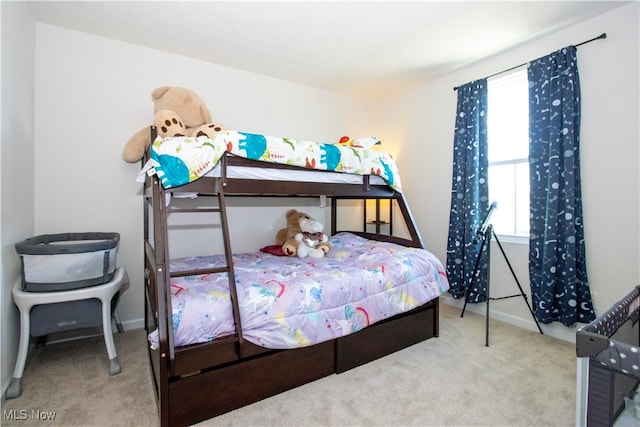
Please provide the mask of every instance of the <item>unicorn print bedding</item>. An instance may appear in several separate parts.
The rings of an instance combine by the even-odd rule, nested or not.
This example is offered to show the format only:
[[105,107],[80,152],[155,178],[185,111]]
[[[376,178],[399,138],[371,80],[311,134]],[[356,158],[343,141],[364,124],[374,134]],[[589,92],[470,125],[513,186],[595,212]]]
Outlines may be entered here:
[[[277,256],[261,252],[234,255],[233,259],[243,333],[245,339],[257,345],[272,349],[287,349],[308,346],[359,331],[369,325],[422,305],[446,292],[449,286],[443,266],[435,256],[426,250],[366,239],[350,233],[338,233],[330,239],[332,249],[324,258],[316,259]],[[171,278],[173,332],[175,346],[206,342],[235,333],[226,272],[215,274]],[[170,265],[172,271],[190,270],[199,267],[218,267],[226,264],[223,255],[184,258],[173,260]],[[157,348],[157,331],[148,335],[151,348]]]

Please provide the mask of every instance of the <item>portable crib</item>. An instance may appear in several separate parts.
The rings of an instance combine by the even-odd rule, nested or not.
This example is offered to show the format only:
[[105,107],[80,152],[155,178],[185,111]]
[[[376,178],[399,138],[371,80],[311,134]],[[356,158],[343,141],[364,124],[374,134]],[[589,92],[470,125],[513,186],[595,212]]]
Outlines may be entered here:
[[579,329],[576,336],[577,368],[577,402],[576,425],[583,426],[611,426],[625,407],[625,398],[635,391],[640,381],[640,328],[638,324],[640,313],[640,286],[636,286],[632,291],[592,322]]

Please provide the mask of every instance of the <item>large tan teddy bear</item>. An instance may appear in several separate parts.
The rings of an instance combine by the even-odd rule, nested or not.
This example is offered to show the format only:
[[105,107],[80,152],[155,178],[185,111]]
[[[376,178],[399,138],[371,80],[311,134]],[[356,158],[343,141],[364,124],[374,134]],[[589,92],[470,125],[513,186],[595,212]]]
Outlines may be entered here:
[[287,226],[276,233],[276,245],[280,245],[284,254],[288,256],[297,256],[301,258],[309,257],[314,258],[322,258],[331,248],[328,237],[323,231],[324,225],[305,213],[291,208],[286,214]]
[[[172,86],[162,86],[152,91],[151,98],[154,105],[154,119],[153,123],[156,127],[159,136],[199,136],[204,135],[212,137],[225,127],[212,122],[210,113],[204,101],[193,91],[187,88]],[[148,125],[132,136],[125,146],[122,155],[123,160],[130,163],[134,163],[141,160],[151,144]]]

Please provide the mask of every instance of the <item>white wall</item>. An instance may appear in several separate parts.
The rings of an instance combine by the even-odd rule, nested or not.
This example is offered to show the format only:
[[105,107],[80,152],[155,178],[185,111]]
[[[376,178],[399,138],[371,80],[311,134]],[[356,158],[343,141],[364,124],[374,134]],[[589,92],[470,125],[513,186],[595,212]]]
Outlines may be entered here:
[[[119,314],[126,326],[139,326],[143,315],[142,205],[141,185],[134,181],[141,165],[124,163],[121,159],[122,149],[130,136],[140,129],[151,124],[154,109],[149,95],[154,88],[164,85],[186,86],[197,92],[207,104],[214,119],[234,129],[303,139],[336,140],[343,134],[361,134],[363,125],[360,117],[350,112],[360,110],[360,104],[335,94],[109,39],[38,23],[36,27],[36,77],[35,234],[74,231],[115,231],[121,233],[118,261],[128,270],[132,287],[122,297]],[[252,250],[273,242],[277,229],[285,225],[286,206],[275,206],[260,211],[260,223],[255,222],[256,208],[236,209],[232,206],[249,202],[228,200],[232,225],[247,226],[246,234],[234,233],[232,244],[235,251]],[[323,216],[316,199],[297,202],[312,215]],[[257,228],[263,223],[262,236]]]
[[1,51],[1,135],[2,141],[0,147],[0,240],[1,244],[0,289],[0,340],[1,380],[3,396],[13,371],[16,356],[19,331],[18,312],[12,300],[11,289],[20,276],[20,264],[13,244],[32,236],[34,228],[34,100],[35,22],[25,2],[0,2],[2,50]]
[[[607,32],[607,38],[578,47],[578,56],[582,93],[581,157],[583,198],[588,272],[596,313],[600,313],[640,283],[639,184],[639,133],[638,128],[639,106],[639,4],[635,2],[504,53],[463,68],[425,86],[397,98],[385,105],[378,120],[399,141],[400,149],[397,159],[403,175],[403,184],[426,243],[440,259],[445,260],[450,202],[454,124],[457,95],[453,87],[484,77],[545,55],[570,44],[576,44]],[[520,293],[497,247],[492,243],[491,285],[493,297]],[[522,297],[510,300],[493,302],[491,316],[537,330]],[[502,242],[524,290],[528,290],[528,246]],[[576,328],[567,328],[555,322],[542,328],[548,334],[571,340],[575,337]],[[483,304],[466,309],[485,313]],[[444,301],[455,304],[461,303],[450,298]]]

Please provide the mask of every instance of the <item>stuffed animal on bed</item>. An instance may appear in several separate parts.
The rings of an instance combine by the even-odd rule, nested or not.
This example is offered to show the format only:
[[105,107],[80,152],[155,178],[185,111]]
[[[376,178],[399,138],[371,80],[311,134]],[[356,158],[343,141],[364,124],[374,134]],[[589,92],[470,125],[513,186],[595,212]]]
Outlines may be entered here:
[[154,125],[156,126],[158,133],[164,136],[186,136],[187,131],[182,119],[178,114],[171,110],[163,109],[155,113],[154,118]]
[[[154,106],[154,124],[157,128],[159,136],[165,137],[174,136],[200,136],[205,135],[211,138],[225,127],[212,122],[211,115],[204,102],[196,93],[187,88],[171,86],[163,86],[152,91],[151,96]],[[148,125],[133,135],[125,145],[122,155],[123,160],[130,163],[134,163],[140,161],[151,144]]]
[[323,231],[324,227],[322,223],[316,220],[307,214],[291,208],[286,214],[287,226],[276,233],[276,245],[280,245],[284,254],[288,256],[297,256],[301,258],[309,257],[314,258],[322,258],[331,248],[328,237]]
[[218,133],[227,129],[224,125],[217,123],[208,123],[191,130],[188,136],[198,137],[202,136],[206,136],[212,138]]
[[[173,111],[165,109],[157,111],[154,115],[154,120],[153,125],[156,126],[158,135],[163,137],[176,136],[186,136],[187,132],[181,117]],[[140,160],[149,148],[152,142],[150,136],[149,127],[145,127],[130,138],[124,149],[122,156],[125,161],[130,163],[134,163]]]

